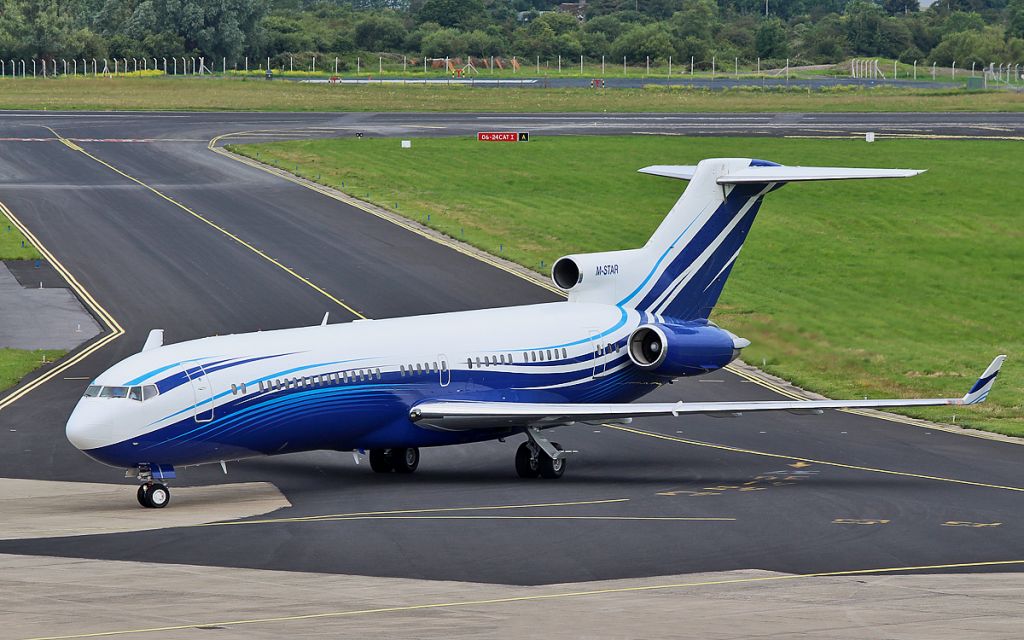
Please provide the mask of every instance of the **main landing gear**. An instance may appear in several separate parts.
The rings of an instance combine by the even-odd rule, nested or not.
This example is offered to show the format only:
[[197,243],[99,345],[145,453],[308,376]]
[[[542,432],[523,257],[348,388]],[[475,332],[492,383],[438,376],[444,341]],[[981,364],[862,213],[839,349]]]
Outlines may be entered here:
[[129,469],[126,473],[126,477],[137,477],[141,483],[137,492],[137,499],[140,505],[145,508],[164,508],[170,503],[170,490],[166,485],[155,480],[172,479],[176,476],[173,467],[169,465],[159,465],[141,464],[135,469]]
[[534,478],[557,479],[562,477],[565,471],[568,453],[557,443],[550,442],[535,428],[529,428],[526,433],[528,440],[520,445],[516,452],[515,459],[515,465],[517,473],[521,478]]
[[377,473],[413,473],[418,467],[420,456],[418,448],[413,447],[409,448],[375,449],[369,451],[370,468]]

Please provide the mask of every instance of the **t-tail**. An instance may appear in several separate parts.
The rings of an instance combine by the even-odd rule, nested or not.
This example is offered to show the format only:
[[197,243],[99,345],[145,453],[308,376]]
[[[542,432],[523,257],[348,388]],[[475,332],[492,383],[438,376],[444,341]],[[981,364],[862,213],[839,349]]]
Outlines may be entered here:
[[827,180],[911,177],[922,172],[917,170],[812,167],[783,166],[763,160],[726,158],[705,160],[694,166],[651,166],[641,169],[641,173],[690,181],[688,186],[644,247],[637,249],[565,256],[553,265],[552,276],[556,285],[568,292],[570,300],[613,304],[646,312],[651,320],[706,321],[719,298],[765,195],[789,182]]

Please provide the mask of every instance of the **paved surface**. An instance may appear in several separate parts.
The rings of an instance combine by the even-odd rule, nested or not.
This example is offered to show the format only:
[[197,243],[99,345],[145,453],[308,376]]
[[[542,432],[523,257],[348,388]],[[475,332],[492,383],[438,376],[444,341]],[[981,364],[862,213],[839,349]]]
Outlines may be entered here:
[[[1022,447],[833,411],[824,416],[750,416],[735,420],[704,418],[643,420],[633,429],[585,427],[559,429],[558,440],[580,451],[562,482],[522,482],[514,476],[512,458],[517,441],[426,450],[415,477],[378,477],[346,454],[320,452],[230,464],[228,482],[271,481],[294,506],[241,525],[166,528],[160,531],[0,543],[1,552],[501,584],[534,585],[747,569],[795,573],[1024,559]],[[165,327],[169,342],[220,333],[314,324],[329,309],[334,322],[354,317],[302,278],[371,318],[553,300],[552,292],[351,206],[207,150],[210,138],[235,131],[260,131],[238,139],[336,135],[443,135],[506,127],[548,133],[622,133],[852,135],[867,129],[894,135],[1024,136],[1024,116],[1011,114],[707,115],[237,114],[34,114],[0,113],[0,201],[9,207],[127,333],[0,411],[0,475],[66,481],[115,482],[121,473],[90,462],[65,441],[62,428],[87,379],[140,347],[149,328]],[[775,393],[727,372],[662,388],[649,401],[771,399]],[[220,468],[186,469],[178,486],[224,483]],[[133,487],[125,485],[124,501],[134,503]],[[62,144],[44,125],[69,140]]]
[[4,309],[0,314],[0,348],[25,349],[54,349],[71,350],[100,333],[100,327],[68,288],[25,288],[15,277],[4,262],[0,262],[0,300]]
[[761,571],[742,571],[524,588],[468,583],[366,578],[325,574],[213,568],[197,573],[196,567],[0,555],[0,584],[6,588],[0,623],[6,638],[53,636],[77,638],[93,633],[107,637],[184,638],[205,636],[230,639],[356,637],[449,638],[548,638],[554,635],[578,638],[626,638],[789,639],[796,638],[933,640],[937,638],[1017,639],[1024,622],[1024,590],[1017,574],[902,575],[827,577],[804,577]]
[[179,488],[174,491],[173,502],[175,509],[143,510],[125,500],[124,484],[75,483],[35,480],[0,478],[0,540],[61,537],[159,529],[182,526],[194,526],[209,522],[262,515],[291,505],[273,485],[259,482]]

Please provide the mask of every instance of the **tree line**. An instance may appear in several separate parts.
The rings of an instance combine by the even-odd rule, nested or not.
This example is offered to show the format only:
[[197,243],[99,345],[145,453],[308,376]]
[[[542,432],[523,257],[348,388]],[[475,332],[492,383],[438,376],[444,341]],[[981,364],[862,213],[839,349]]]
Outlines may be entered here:
[[0,59],[140,58],[198,56],[235,65],[245,56],[254,61],[271,58],[275,67],[287,58],[346,57],[361,53],[389,53],[438,58],[448,56],[498,56],[548,60],[555,58],[664,61],[672,55],[677,61],[760,60],[769,65],[789,58],[794,65],[834,63],[851,57],[880,57],[945,65],[999,62],[1024,62],[1024,0],[940,0],[923,10],[917,0],[725,0],[594,0],[561,7],[552,0],[216,0],[0,0]]

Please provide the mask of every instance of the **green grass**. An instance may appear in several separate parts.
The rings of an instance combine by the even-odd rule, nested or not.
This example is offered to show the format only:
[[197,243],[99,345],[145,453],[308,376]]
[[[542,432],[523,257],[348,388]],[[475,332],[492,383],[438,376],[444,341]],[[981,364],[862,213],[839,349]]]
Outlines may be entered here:
[[819,112],[950,111],[1024,111],[1024,94],[1005,92],[968,92],[886,88],[821,92],[789,91],[729,91],[630,89],[487,89],[462,86],[386,85],[333,86],[278,81],[139,77],[135,78],[100,78],[24,79],[0,78],[0,109],[79,110],[259,110],[282,111],[489,111],[512,112],[692,112],[715,111],[740,112],[779,111]]
[[65,351],[55,350],[34,350],[30,351],[11,349],[0,349],[0,391],[16,384],[32,371],[41,365],[45,355],[46,362],[53,362],[65,355]]
[[[1020,330],[1024,310],[1024,232],[1021,225],[1024,191],[1019,185],[1019,142],[991,141],[883,140],[870,145],[860,140],[752,139],[658,137],[538,137],[526,144],[479,143],[472,139],[416,139],[408,150],[392,139],[338,139],[239,146],[233,149],[397,211],[444,232],[542,272],[561,254],[640,247],[685,186],[681,182],[636,174],[636,168],[651,164],[684,164],[708,157],[758,157],[788,164],[925,168],[928,173],[910,180],[791,185],[768,197],[723,295],[714,320],[752,341],[743,358],[800,385],[834,397],[937,395],[962,395],[996,353],[1011,355],[987,404],[957,412],[956,423],[1024,436],[1024,339]],[[907,413],[948,423],[953,417],[949,407]]]
[[0,212],[0,260],[19,260],[38,259],[42,257],[39,252],[11,222],[4,214]]

